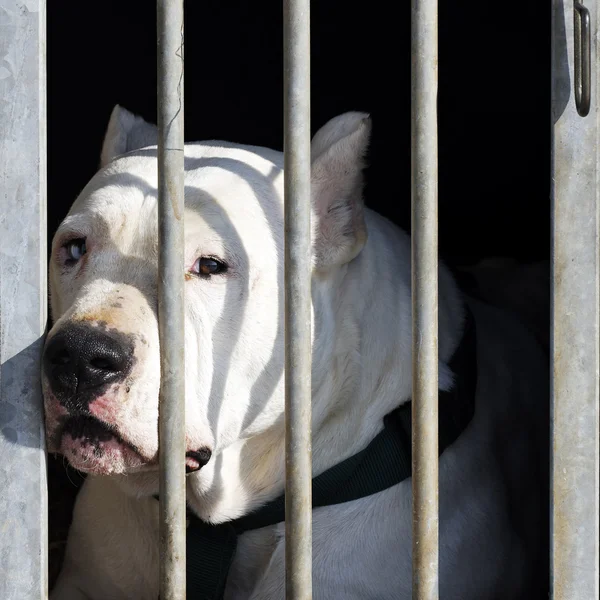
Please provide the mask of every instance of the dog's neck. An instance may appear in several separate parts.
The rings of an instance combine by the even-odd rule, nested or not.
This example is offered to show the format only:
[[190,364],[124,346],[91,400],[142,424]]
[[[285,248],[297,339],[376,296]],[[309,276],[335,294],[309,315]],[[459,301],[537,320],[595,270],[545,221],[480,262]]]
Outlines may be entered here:
[[[367,211],[368,242],[359,256],[334,275],[313,284],[314,328],[312,388],[313,429],[312,434],[313,477],[365,447],[382,427],[384,415],[411,398],[411,341],[410,238],[374,212]],[[259,435],[241,441],[220,452],[203,471],[202,477],[188,477],[188,503],[201,519],[216,523],[243,515],[282,493],[284,489],[284,425],[282,417],[276,425]],[[460,340],[463,315],[459,292],[448,271],[441,265],[439,276],[439,324],[440,388],[447,388],[452,381],[446,365]]]

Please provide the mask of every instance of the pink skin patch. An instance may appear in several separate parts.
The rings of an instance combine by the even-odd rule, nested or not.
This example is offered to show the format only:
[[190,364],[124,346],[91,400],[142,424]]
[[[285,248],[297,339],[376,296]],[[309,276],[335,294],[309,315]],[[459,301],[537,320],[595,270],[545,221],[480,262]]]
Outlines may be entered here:
[[115,425],[117,421],[117,395],[118,387],[114,386],[104,394],[91,402],[88,406],[89,413],[103,422],[111,425]]
[[73,438],[69,433],[65,433],[62,437],[60,451],[69,461],[74,468],[84,472],[104,475],[122,473],[127,470],[142,467],[146,463],[135,451],[114,437],[104,440],[96,440],[92,441],[83,437]]
[[53,394],[47,391],[44,395],[45,424],[46,428],[47,444],[47,448],[49,452],[58,452],[57,442],[55,439],[57,430],[61,427],[66,417],[68,417],[68,411],[60,403]]
[[186,471],[189,472],[193,472],[199,470],[201,467],[200,463],[194,458],[190,457],[191,456],[186,456],[186,462],[185,460],[186,467]]
[[[88,473],[103,474],[117,474],[147,466],[153,461],[145,459],[117,436],[109,436],[105,439],[91,439],[84,435],[75,437],[68,431],[61,434],[65,424],[72,415],[57,399],[49,389],[45,389],[45,416],[47,436],[47,448],[50,453],[61,453],[75,469]],[[118,430],[118,404],[117,400],[118,386],[113,386],[104,394],[90,403],[87,411],[101,423]]]

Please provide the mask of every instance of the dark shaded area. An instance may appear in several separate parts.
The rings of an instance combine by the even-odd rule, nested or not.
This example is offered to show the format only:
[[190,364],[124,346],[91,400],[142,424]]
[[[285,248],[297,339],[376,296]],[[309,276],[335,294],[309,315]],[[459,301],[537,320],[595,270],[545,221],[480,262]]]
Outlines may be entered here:
[[[442,255],[453,265],[466,265],[488,256],[510,256],[524,262],[549,257],[550,8],[524,2],[517,11],[512,5],[440,0],[439,134],[440,138],[440,242]],[[101,4],[68,0],[48,0],[48,86],[49,240],[75,198],[97,168],[102,138],[112,108],[116,102],[154,122],[156,113],[155,3],[141,0],[107,0]],[[410,226],[410,4],[327,1],[312,3],[312,122],[314,131],[332,117],[346,110],[366,110],[373,116],[373,139],[368,163],[366,203],[408,230]],[[186,140],[219,139],[282,148],[282,2],[207,1],[186,3]],[[50,583],[54,581],[71,513],[71,504],[82,476],[50,457],[51,566]]]

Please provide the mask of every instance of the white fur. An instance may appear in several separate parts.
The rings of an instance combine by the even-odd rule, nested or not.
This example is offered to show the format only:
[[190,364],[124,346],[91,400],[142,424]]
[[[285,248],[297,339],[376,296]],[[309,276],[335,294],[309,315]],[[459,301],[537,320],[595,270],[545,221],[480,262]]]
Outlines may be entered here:
[[[217,523],[242,515],[282,493],[284,484],[283,373],[283,195],[281,154],[267,149],[214,142],[186,145],[186,270],[202,255],[224,257],[231,265],[229,273],[204,281],[190,276],[186,282],[186,389],[187,433],[190,447],[208,445],[214,453],[207,466],[187,478],[188,503],[201,518]],[[64,567],[52,600],[156,599],[158,595],[157,502],[149,496],[158,492],[156,459],[159,362],[156,305],[157,266],[156,147],[138,150],[136,141],[151,139],[153,127],[120,108],[114,109],[102,152],[103,167],[81,194],[55,237],[50,272],[54,332],[71,320],[104,321],[135,336],[137,361],[127,395],[119,385],[108,399],[111,423],[148,458],[149,465],[133,472],[89,476],[77,500]],[[381,428],[384,415],[411,397],[410,245],[408,236],[382,217],[363,207],[361,169],[371,124],[363,113],[348,113],[329,122],[313,140],[313,468],[314,476],[365,447]],[[547,525],[539,522],[544,474],[537,470],[546,462],[537,417],[547,400],[546,367],[538,347],[518,325],[493,309],[473,302],[478,338],[478,383],[476,416],[462,436],[443,454],[440,464],[440,596],[446,600],[514,599],[528,597],[540,534]],[[355,600],[411,598],[411,480],[360,501],[314,510],[314,598]],[[284,599],[284,529],[282,524],[241,535],[228,582],[227,599]],[[446,365],[461,339],[463,316],[459,293],[446,268],[440,267],[439,347],[441,387],[448,388],[453,377]],[[88,237],[86,269],[65,271],[60,264],[60,244],[72,235]],[[524,524],[519,533],[506,509],[517,502]]]

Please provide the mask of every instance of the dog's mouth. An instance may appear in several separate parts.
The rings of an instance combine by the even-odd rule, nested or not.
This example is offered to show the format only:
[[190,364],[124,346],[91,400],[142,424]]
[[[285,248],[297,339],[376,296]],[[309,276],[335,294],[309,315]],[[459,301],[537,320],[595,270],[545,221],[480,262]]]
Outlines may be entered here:
[[148,462],[134,446],[126,441],[115,431],[104,423],[93,417],[87,416],[75,416],[67,419],[61,432],[60,451],[69,461],[74,468],[87,473],[104,474],[111,474],[120,473],[144,466]]
[[[87,473],[104,474],[117,474],[143,467],[156,467],[156,459],[152,460],[145,458],[139,450],[132,444],[123,439],[116,430],[93,416],[70,416],[65,422],[60,435],[60,451],[74,468]],[[208,448],[202,447],[197,450],[186,451],[185,467],[188,474],[198,471],[210,460],[211,452]]]

